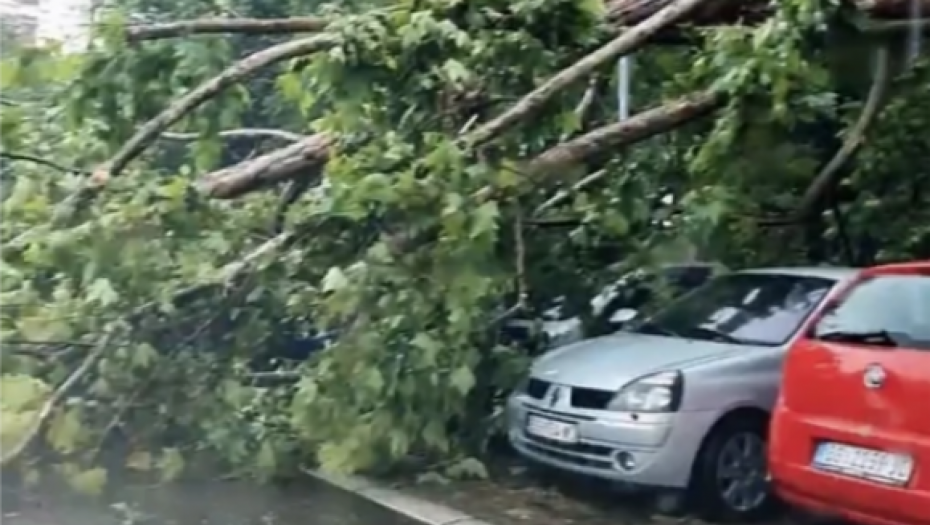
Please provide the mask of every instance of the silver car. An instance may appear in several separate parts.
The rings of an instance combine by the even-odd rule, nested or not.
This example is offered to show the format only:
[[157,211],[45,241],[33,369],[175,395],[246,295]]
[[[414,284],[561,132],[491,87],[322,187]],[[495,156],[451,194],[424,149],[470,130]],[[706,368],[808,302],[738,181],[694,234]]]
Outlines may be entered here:
[[783,356],[810,315],[837,289],[856,275],[856,270],[841,268],[775,268],[736,272],[720,276],[670,304],[655,315],[636,322],[622,331],[555,349],[535,360],[526,383],[508,398],[508,432],[511,443],[523,457],[552,468],[629,485],[654,488],[666,507],[691,502],[703,517],[722,520],[759,518],[771,508],[765,465],[765,444],[769,414],[778,392]]

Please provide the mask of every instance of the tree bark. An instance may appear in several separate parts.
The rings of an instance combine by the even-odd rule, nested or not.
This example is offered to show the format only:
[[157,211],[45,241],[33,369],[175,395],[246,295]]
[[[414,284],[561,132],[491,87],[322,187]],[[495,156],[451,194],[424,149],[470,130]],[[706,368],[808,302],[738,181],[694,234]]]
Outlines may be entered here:
[[[220,92],[248,77],[260,69],[281,61],[313,53],[336,44],[334,37],[327,35],[316,35],[311,37],[276,45],[250,55],[235,63],[220,74],[204,83],[176,101],[154,118],[143,125],[104,167],[105,173],[98,171],[100,177],[108,179],[119,174],[161,134],[188,114]],[[96,186],[102,186],[107,180],[98,180]]]
[[572,140],[557,145],[547,150],[531,162],[528,169],[531,173],[543,175],[555,172],[579,163],[590,157],[598,155],[611,149],[632,144],[658,134],[670,131],[698,118],[705,116],[718,109],[724,103],[724,96],[710,91],[693,94],[658,107],[641,112],[628,119],[595,129]]
[[192,35],[233,33],[251,35],[288,34],[306,32],[319,32],[324,30],[329,22],[323,18],[315,17],[294,17],[279,19],[239,19],[213,18],[131,26],[126,30],[126,39],[130,42],[191,36]]
[[537,113],[558,93],[592,73],[605,63],[632,52],[646,44],[652,36],[681,20],[708,0],[677,0],[664,8],[594,52],[586,56],[572,66],[561,71],[513,105],[504,113],[469,133],[466,140],[474,145],[480,145],[502,134],[519,122]]
[[235,199],[253,191],[301,176],[313,176],[318,173],[328,159],[329,149],[334,141],[324,133],[305,138],[297,143],[204,176],[198,183],[200,191],[209,197],[219,199]]
[[[242,128],[240,129],[235,129],[219,131],[216,135],[222,138],[232,139],[241,138],[261,139],[262,138],[273,138],[289,142],[298,142],[307,136],[278,129],[252,128]],[[168,140],[185,141],[192,141],[200,139],[203,135],[195,132],[186,133],[174,132],[164,132],[161,137]]]

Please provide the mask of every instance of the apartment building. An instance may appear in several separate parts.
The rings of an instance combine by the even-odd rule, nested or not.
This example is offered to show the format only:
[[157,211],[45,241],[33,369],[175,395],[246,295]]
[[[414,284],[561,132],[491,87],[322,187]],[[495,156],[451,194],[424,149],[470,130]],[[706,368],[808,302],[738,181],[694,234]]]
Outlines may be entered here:
[[0,0],[0,29],[5,37],[25,45],[38,45],[44,42],[60,42],[67,50],[82,50],[88,40],[92,0]]
[[38,44],[39,24],[41,16],[41,0],[0,0],[0,35],[5,44],[13,42],[28,45]]

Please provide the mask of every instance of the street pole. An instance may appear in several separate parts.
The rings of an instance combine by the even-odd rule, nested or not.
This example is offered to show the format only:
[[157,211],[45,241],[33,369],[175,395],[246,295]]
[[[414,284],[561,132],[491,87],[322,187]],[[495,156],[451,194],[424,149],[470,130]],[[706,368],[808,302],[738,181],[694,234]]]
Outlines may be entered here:
[[617,74],[618,78],[617,87],[618,113],[618,120],[622,121],[628,118],[630,113],[629,100],[630,102],[630,82],[631,70],[630,57],[625,56],[620,58],[617,64]]

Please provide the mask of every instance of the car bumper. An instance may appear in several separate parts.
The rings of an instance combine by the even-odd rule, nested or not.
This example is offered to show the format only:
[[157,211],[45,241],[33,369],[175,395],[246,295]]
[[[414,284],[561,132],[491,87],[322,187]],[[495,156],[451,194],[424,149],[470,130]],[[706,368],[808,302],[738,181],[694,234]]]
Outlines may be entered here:
[[[671,488],[685,488],[689,483],[692,465],[700,447],[703,437],[716,419],[716,412],[687,412],[671,414],[636,414],[588,410],[556,411],[546,409],[527,396],[515,395],[508,400],[508,435],[511,443],[520,455],[535,462],[560,470],[626,484]],[[525,431],[527,416],[531,414],[576,424],[579,441],[571,444],[559,443],[531,436]],[[632,465],[622,466],[623,458],[632,459]]]
[[810,466],[810,460],[813,455],[813,443],[821,437],[842,442],[855,442],[861,438],[846,426],[833,424],[828,420],[809,418],[780,407],[774,415],[769,446],[769,467],[773,488],[778,495],[790,503],[817,514],[842,518],[869,525],[930,525],[930,492],[926,483],[926,472],[919,461],[911,484],[906,487],[890,486],[822,471]]
[[773,461],[773,486],[779,497],[798,507],[820,515],[844,519],[868,525],[930,525],[930,494],[912,490],[881,486],[868,482],[844,478],[815,470],[805,466],[779,464]]

